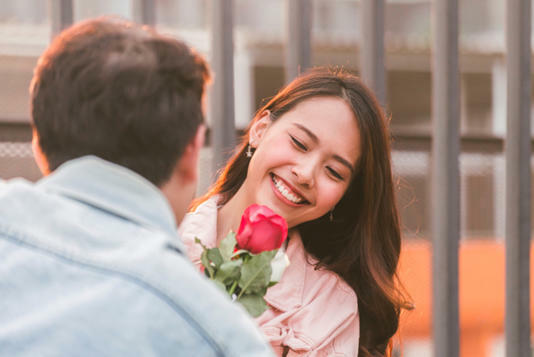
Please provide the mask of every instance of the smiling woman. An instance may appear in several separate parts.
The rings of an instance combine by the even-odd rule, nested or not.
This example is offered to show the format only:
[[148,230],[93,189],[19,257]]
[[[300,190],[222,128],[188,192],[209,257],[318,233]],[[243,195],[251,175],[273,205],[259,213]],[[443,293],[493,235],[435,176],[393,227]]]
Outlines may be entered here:
[[397,329],[400,309],[409,306],[400,290],[396,275],[401,240],[391,169],[389,135],[385,117],[373,94],[354,76],[342,71],[333,71],[323,68],[314,70],[296,79],[274,97],[258,112],[245,134],[242,142],[210,191],[196,202],[180,229],[190,257],[198,263],[200,252],[193,239],[197,235],[205,245],[213,246],[231,230],[237,230],[241,213],[250,205],[255,203],[268,206],[287,220],[290,231],[286,250],[291,262],[279,283],[268,290],[265,298],[270,308],[256,320],[278,355],[332,356],[386,356],[391,354],[391,338]]

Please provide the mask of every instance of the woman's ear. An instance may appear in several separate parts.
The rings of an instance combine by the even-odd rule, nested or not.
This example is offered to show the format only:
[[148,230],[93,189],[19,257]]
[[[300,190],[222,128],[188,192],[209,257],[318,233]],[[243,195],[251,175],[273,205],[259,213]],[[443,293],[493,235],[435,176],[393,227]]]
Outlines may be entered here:
[[270,111],[266,110],[260,116],[252,125],[250,129],[249,136],[249,143],[252,148],[257,148],[258,144],[262,139],[265,133],[272,122],[271,115]]

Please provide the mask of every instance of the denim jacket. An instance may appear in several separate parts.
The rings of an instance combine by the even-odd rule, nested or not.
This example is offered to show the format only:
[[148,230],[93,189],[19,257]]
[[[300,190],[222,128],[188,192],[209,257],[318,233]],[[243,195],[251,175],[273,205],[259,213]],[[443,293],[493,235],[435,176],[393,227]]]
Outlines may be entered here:
[[176,236],[176,223],[169,204],[159,190],[145,179],[129,170],[94,157],[83,157],[64,164],[52,174],[34,184],[19,179],[0,183],[0,356],[272,356],[272,352],[243,309],[229,301],[225,295],[203,278],[183,254],[184,248]]

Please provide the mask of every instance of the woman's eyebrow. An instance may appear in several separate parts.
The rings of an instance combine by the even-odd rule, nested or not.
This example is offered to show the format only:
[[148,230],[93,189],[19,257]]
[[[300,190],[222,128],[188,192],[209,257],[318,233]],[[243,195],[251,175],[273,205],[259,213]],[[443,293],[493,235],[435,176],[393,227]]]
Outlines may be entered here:
[[333,158],[337,161],[341,163],[343,165],[350,169],[351,173],[354,173],[355,170],[352,164],[347,160],[338,155],[333,155]]
[[[319,138],[310,130],[304,126],[298,123],[293,123],[293,125],[305,132],[310,138],[313,141],[317,144],[321,143],[320,142]],[[338,155],[333,155],[333,158],[340,163],[350,169],[351,173],[354,173],[355,170],[353,166],[349,161]]]
[[293,123],[293,125],[305,132],[311,139],[313,141],[317,144],[320,142],[319,138],[310,130],[304,126],[300,124],[296,123]]

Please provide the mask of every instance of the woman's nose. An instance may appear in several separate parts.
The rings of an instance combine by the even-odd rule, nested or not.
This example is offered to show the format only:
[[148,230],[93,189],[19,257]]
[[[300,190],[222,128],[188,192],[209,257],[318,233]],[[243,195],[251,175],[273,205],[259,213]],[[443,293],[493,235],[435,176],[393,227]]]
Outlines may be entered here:
[[311,188],[314,184],[315,166],[311,160],[304,160],[304,162],[297,164],[292,167],[292,173],[296,178],[296,182],[301,185],[307,188]]

